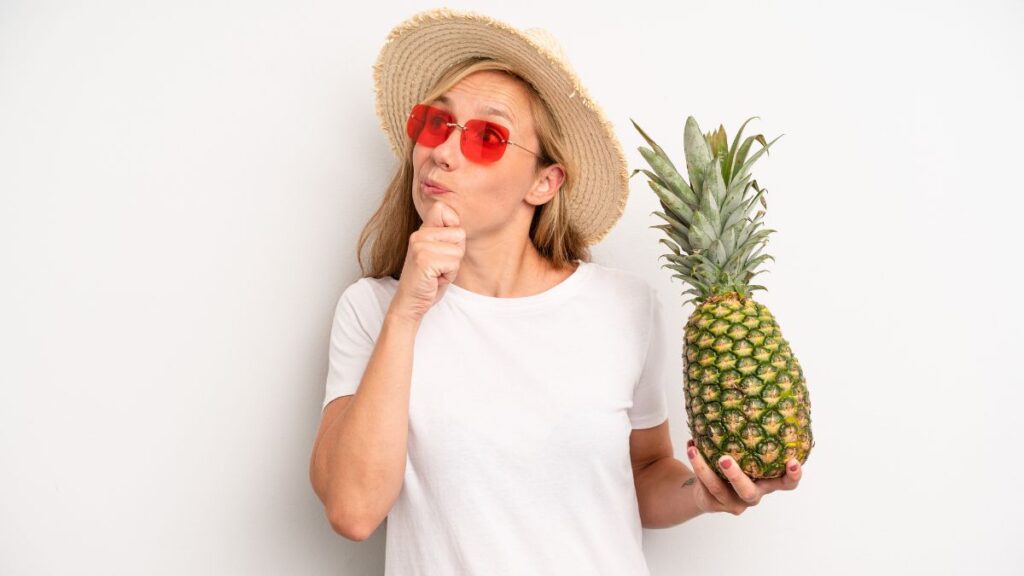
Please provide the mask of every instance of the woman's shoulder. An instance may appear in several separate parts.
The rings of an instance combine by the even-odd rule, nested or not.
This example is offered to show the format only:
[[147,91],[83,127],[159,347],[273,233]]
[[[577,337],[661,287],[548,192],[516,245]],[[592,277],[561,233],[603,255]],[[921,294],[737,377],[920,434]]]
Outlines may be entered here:
[[646,278],[636,271],[607,264],[595,262],[586,263],[591,267],[591,275],[597,280],[599,284],[616,292],[632,295],[647,294],[653,290],[653,286]]
[[398,280],[388,276],[379,278],[371,277],[361,277],[350,283],[344,290],[340,298],[340,302],[346,302],[361,314],[366,314],[383,317],[397,288]]
[[365,287],[361,289],[388,291],[394,291],[398,285],[398,280],[390,276],[384,276],[379,278],[373,277],[360,277],[351,285],[361,285]]

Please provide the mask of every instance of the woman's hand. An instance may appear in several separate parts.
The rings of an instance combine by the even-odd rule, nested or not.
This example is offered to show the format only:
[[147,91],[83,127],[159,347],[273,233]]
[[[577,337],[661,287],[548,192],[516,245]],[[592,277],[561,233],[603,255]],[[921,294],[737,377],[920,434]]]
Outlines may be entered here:
[[418,322],[434,304],[440,300],[448,285],[455,280],[465,254],[466,232],[462,226],[457,212],[439,199],[431,204],[419,229],[410,235],[406,256],[396,292],[389,305],[388,314],[411,319]]
[[738,464],[730,456],[723,456],[719,462],[730,482],[723,482],[704,460],[691,439],[688,443],[687,452],[696,477],[688,479],[686,484],[694,484],[693,491],[696,506],[703,512],[726,512],[738,516],[749,507],[757,505],[763,496],[777,490],[792,490],[798,486],[803,470],[796,459],[788,461],[786,472],[783,476],[777,478],[753,480],[743,472]]

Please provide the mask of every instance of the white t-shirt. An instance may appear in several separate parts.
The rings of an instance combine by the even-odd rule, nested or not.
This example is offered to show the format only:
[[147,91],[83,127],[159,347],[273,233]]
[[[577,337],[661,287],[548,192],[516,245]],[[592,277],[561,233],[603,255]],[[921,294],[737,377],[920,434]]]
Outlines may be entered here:
[[[656,426],[667,420],[666,380],[681,381],[681,356],[673,358],[657,293],[644,279],[630,272],[582,260],[571,276],[541,294],[515,298],[493,298],[449,284],[444,295],[422,318],[415,341],[410,395],[407,458],[403,487],[387,518],[385,576],[446,575],[591,575],[640,576],[649,574],[642,548],[642,533],[629,450],[630,430]],[[345,289],[338,302],[331,335],[324,407],[333,399],[356,391],[398,283],[396,279],[361,278]]]

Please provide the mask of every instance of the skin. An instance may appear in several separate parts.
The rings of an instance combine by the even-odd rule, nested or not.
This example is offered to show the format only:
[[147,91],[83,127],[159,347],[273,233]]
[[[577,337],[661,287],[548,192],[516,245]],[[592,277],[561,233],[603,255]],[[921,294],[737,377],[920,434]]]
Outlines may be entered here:
[[[416,210],[423,220],[434,203],[443,202],[456,212],[466,233],[465,254],[453,283],[466,290],[493,297],[520,297],[539,293],[570,276],[577,266],[555,269],[540,254],[529,239],[529,227],[536,207],[546,203],[557,193],[565,178],[563,167],[557,163],[536,171],[537,157],[511,143],[497,162],[484,165],[471,162],[464,157],[460,147],[461,129],[455,128],[444,143],[432,148],[415,145],[413,149],[414,183],[411,192]],[[496,71],[481,71],[466,77],[445,94],[452,104],[432,103],[437,107],[449,110],[461,126],[469,119],[477,118],[499,123],[508,128],[510,140],[534,152],[540,150],[529,105],[527,89],[521,83]],[[453,192],[437,196],[427,196],[420,184],[427,177]],[[511,120],[481,112],[485,105],[508,111]]]

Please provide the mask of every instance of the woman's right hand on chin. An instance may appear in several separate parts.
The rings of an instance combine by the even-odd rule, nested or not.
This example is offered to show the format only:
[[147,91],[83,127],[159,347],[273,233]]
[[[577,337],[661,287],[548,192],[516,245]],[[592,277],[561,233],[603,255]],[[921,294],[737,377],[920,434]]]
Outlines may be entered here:
[[454,281],[465,253],[465,231],[456,212],[442,201],[436,200],[431,205],[420,228],[410,235],[407,253],[396,293],[390,304],[388,313],[418,323],[429,309],[441,298],[448,284]]

